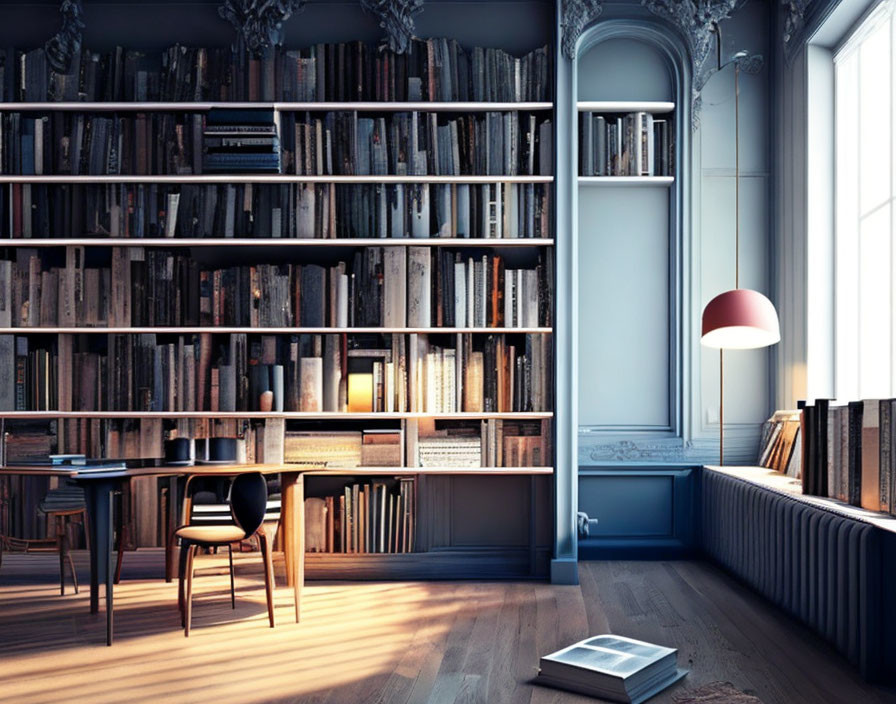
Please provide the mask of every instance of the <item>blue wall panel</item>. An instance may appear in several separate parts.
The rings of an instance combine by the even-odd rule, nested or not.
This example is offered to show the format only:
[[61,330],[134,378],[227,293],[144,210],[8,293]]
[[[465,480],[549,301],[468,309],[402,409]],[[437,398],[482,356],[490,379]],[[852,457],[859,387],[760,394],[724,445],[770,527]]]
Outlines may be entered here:
[[592,468],[579,467],[579,510],[599,521],[587,538],[579,537],[579,559],[621,558],[646,559],[659,559],[685,556],[690,552],[694,543],[694,524],[693,517],[696,508],[695,469],[690,467],[638,467]]
[[599,524],[591,532],[592,537],[642,537],[655,536],[668,537],[673,534],[673,477],[666,474],[657,476],[623,475],[597,478],[585,476],[580,479],[579,508],[593,517],[599,517]]

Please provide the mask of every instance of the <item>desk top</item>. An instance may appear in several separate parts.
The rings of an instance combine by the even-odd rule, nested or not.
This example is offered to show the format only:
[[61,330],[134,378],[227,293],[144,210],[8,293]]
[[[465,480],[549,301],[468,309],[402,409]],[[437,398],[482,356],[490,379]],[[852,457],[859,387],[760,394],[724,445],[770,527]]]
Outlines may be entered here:
[[106,468],[93,466],[81,467],[77,465],[16,465],[0,467],[0,475],[7,474],[41,476],[59,476],[82,480],[118,478],[175,476],[182,475],[233,475],[250,472],[259,472],[263,474],[271,474],[288,471],[297,471],[295,465],[275,464],[233,464],[167,465],[122,468],[113,466]]
[[896,517],[880,512],[873,511],[859,507],[831,498],[803,494],[801,481],[767,468],[751,466],[704,466],[705,470],[712,471],[765,487],[779,493],[787,495],[804,503],[828,510],[846,517],[872,524],[887,531],[896,533]]

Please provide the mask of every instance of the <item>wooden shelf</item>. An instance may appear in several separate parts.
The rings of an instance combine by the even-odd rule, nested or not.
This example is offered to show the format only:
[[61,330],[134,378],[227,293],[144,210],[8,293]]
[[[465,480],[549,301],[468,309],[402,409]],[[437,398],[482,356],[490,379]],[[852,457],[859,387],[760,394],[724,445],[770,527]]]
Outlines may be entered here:
[[347,467],[345,468],[322,468],[301,470],[305,476],[343,476],[366,475],[484,475],[491,476],[512,475],[550,475],[554,473],[554,467],[489,467],[471,468],[449,467],[430,468],[396,467]]
[[630,113],[634,112],[667,113],[671,112],[675,110],[675,103],[664,101],[579,101],[577,104],[577,110],[603,113]]
[[393,420],[416,419],[459,419],[476,420],[502,419],[525,420],[548,419],[554,417],[551,411],[533,412],[480,412],[430,413],[412,411],[400,412],[375,412],[361,413],[339,412],[286,412],[228,411],[66,411],[48,410],[46,411],[0,411],[0,420],[5,419],[9,420],[26,419],[30,420],[59,418],[68,419],[181,419],[189,418],[208,419],[248,419],[325,420]]
[[322,327],[229,327],[225,326],[201,327],[157,326],[153,327],[18,327],[0,328],[0,334],[145,334],[149,333],[164,334],[361,334],[545,334],[551,334],[553,329],[549,327],[510,328],[506,327]]
[[534,247],[553,246],[555,241],[551,238],[358,238],[131,238],[117,238],[88,237],[84,238],[0,238],[0,246],[17,247],[94,246],[149,247],[218,247],[222,246],[325,247],[404,246],[503,247]]
[[415,111],[428,112],[540,111],[550,111],[555,106],[550,102],[428,102],[424,101],[408,102],[393,101],[387,102],[340,102],[336,101],[316,102],[193,102],[186,101],[174,102],[0,102],[0,111],[38,111],[113,112],[158,112],[173,111],[202,112],[217,108],[234,109],[263,109],[279,111],[344,111],[389,112]]
[[426,175],[422,176],[400,175],[305,175],[265,173],[261,174],[224,174],[217,173],[193,175],[69,175],[65,174],[49,175],[0,175],[0,184],[30,183],[51,184],[83,183],[102,184],[150,183],[159,184],[223,184],[242,183],[273,184],[296,183],[372,184],[471,184],[513,183],[524,184],[553,183],[554,176],[526,175],[518,176],[496,175]]
[[580,186],[644,187],[655,186],[671,186],[675,180],[674,176],[595,176],[591,177],[579,176],[577,180]]

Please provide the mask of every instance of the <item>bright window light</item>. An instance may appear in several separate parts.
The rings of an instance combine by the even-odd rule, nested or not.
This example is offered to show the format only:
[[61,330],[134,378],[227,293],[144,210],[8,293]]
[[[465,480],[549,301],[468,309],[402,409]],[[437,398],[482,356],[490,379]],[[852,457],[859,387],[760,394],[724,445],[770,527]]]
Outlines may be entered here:
[[839,399],[882,398],[896,396],[896,249],[894,245],[894,204],[896,189],[894,181],[896,121],[894,113],[894,67],[896,40],[895,1],[885,0],[861,24],[844,43],[835,56],[835,243],[834,285],[835,345],[834,353],[835,395]]

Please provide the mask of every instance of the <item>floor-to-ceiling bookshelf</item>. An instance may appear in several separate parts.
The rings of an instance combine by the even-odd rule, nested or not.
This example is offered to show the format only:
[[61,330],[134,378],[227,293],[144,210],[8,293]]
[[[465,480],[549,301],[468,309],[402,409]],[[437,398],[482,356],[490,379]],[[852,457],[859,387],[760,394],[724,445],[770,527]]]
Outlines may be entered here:
[[[394,466],[308,466],[307,496],[322,496],[374,476],[390,482],[403,475],[417,478],[412,548],[407,552],[328,552],[307,554],[308,577],[436,577],[546,575],[551,548],[552,442],[551,293],[542,291],[547,318],[534,324],[501,324],[502,311],[484,324],[372,325],[134,325],[93,316],[70,324],[6,324],[0,332],[15,357],[17,340],[28,340],[30,350],[46,350],[46,360],[29,360],[36,376],[47,375],[43,387],[35,379],[31,406],[13,398],[13,407],[1,413],[11,439],[21,423],[45,422],[56,432],[56,451],[110,451],[110,431],[125,434],[116,424],[133,423],[132,438],[117,445],[128,455],[159,454],[166,436],[255,435],[251,445],[242,451],[248,459],[275,459],[263,453],[283,452],[283,432],[394,431],[401,436],[401,462]],[[39,273],[70,271],[74,256],[84,259],[74,272],[79,297],[86,269],[108,270],[93,277],[109,283],[108,308],[115,304],[117,276],[113,266],[113,252],[126,250],[133,261],[142,261],[152,251],[195,259],[202,270],[253,265],[332,265],[374,248],[426,248],[434,253],[452,252],[471,265],[485,255],[527,270],[541,265],[545,281],[553,287],[552,231],[521,239],[509,230],[500,238],[471,238],[437,232],[421,237],[316,237],[222,236],[141,238],[54,231],[49,238],[14,232],[14,188],[27,185],[36,196],[37,189],[123,189],[152,186],[174,192],[186,186],[213,187],[252,184],[255,188],[328,187],[337,195],[346,186],[390,189],[480,187],[511,191],[528,187],[551,192],[551,169],[540,175],[465,175],[213,174],[3,174],[0,179],[9,208],[3,231],[5,257],[15,270],[18,252],[28,250],[28,298],[34,297]],[[446,392],[438,405],[424,395],[404,399],[401,409],[350,411],[345,398],[339,410],[301,410],[297,407],[263,411],[252,397],[235,409],[213,408],[212,380],[193,378],[203,390],[182,398],[180,387],[199,373],[200,346],[233,347],[233,339],[276,349],[271,366],[288,366],[285,353],[298,336],[314,358],[324,353],[328,337],[338,341],[341,381],[346,384],[351,350],[391,352],[395,338],[403,338],[408,348],[432,340],[435,349],[482,352],[484,344],[500,346],[505,372],[516,351],[538,347],[542,388],[535,408],[525,381],[493,408],[474,402],[475,410],[467,410],[463,401],[464,363],[457,360],[453,380],[457,396]],[[4,103],[1,114],[110,114],[124,118],[149,113],[204,115],[217,107],[273,111],[279,124],[285,114],[334,112],[385,117],[410,111],[476,120],[488,113],[535,115],[540,120],[553,116],[552,101],[536,102],[149,102]],[[503,448],[484,449],[482,466],[420,466],[416,439],[452,426],[466,435],[502,423],[528,423],[540,426],[547,456],[528,466],[493,460]],[[113,341],[132,346],[135,338],[164,350],[176,364],[193,356],[197,366],[188,371],[163,368],[166,382],[162,397],[140,402],[133,382],[128,402],[112,401],[113,368],[124,364],[112,354]],[[80,354],[96,356],[96,396],[84,403],[70,377],[72,368],[58,363],[60,347],[68,349],[68,361]],[[271,362],[245,352],[244,367]],[[141,292],[131,287],[128,303],[136,305]],[[504,292],[503,281],[490,290]],[[146,489],[136,496],[151,500]],[[223,351],[218,368],[227,366]]]

